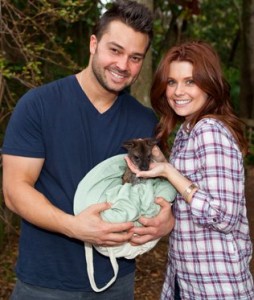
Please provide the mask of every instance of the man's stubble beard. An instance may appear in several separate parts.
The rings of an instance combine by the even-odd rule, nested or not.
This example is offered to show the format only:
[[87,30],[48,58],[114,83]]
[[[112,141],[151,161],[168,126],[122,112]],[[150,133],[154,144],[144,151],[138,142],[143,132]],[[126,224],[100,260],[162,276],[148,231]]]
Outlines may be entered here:
[[[91,66],[92,66],[92,71],[94,76],[100,85],[106,90],[111,93],[117,94],[126,88],[132,85],[136,80],[138,76],[138,74],[135,78],[134,77],[130,83],[128,83],[124,84],[121,88],[115,88],[110,86],[107,81],[106,76],[104,76],[105,69],[103,68],[97,67],[101,64],[97,63],[97,51],[93,58]],[[108,72],[110,72],[109,69]]]

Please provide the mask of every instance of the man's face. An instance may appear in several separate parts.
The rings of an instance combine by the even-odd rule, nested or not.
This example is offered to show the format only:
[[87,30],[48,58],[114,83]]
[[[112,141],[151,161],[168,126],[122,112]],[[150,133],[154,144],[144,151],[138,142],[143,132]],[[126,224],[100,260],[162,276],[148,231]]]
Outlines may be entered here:
[[91,63],[92,70],[95,77],[99,84],[107,91],[117,93],[135,82],[140,72],[149,41],[148,35],[135,31],[130,27],[119,21],[112,21],[109,25],[106,31],[99,42],[93,34],[90,41]]

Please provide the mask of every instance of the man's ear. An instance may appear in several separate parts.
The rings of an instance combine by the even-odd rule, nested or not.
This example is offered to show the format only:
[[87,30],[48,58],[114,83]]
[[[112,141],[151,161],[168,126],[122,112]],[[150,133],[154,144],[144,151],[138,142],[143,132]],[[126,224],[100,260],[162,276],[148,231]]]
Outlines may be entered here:
[[91,35],[90,40],[90,54],[95,54],[97,47],[98,43],[97,39],[95,35]]

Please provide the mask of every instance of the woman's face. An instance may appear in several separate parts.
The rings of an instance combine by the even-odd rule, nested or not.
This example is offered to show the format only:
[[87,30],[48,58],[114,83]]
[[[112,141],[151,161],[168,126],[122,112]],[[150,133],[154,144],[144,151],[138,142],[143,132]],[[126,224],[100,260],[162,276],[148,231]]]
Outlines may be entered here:
[[168,78],[168,81],[166,91],[166,97],[169,104],[176,114],[183,117],[187,120],[194,114],[206,103],[207,99],[207,94],[198,87],[195,83],[192,76],[193,69],[193,65],[189,62],[185,61],[174,61],[170,63]]

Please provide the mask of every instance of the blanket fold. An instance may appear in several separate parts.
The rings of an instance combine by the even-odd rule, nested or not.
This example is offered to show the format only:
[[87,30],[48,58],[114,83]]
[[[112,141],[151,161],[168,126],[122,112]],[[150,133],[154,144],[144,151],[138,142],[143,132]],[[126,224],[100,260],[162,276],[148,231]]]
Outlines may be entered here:
[[[137,221],[141,216],[150,217],[156,216],[160,210],[160,206],[154,202],[156,197],[161,197],[172,203],[176,195],[176,190],[168,181],[160,178],[147,179],[138,184],[134,185],[128,183],[122,184],[122,176],[126,167],[126,163],[124,158],[127,154],[121,154],[110,158],[102,162],[96,166],[82,179],[77,188],[74,198],[74,214],[78,214],[83,210],[89,206],[96,203],[107,202],[111,202],[111,208],[102,212],[101,215],[102,219],[107,222],[117,223],[130,221],[134,222],[134,226],[143,226]],[[152,249],[158,243],[158,239],[139,246],[133,246],[129,243],[114,247],[102,247],[93,245],[94,248],[102,254],[110,258],[114,272],[114,276],[106,286],[98,288],[94,280],[93,257],[93,251],[92,247],[88,242],[84,244],[86,255],[87,266],[89,279],[92,287],[97,292],[105,290],[110,285],[114,282],[117,276],[118,270],[117,257],[124,257],[128,259],[132,259]]]

